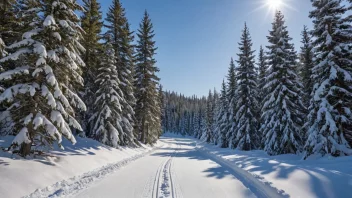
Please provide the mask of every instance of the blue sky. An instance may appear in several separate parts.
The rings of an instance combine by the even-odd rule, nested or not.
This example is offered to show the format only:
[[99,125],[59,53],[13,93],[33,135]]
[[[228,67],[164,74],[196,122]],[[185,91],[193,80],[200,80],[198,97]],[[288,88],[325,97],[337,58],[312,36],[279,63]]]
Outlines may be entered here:
[[[231,57],[237,60],[238,44],[244,24],[246,21],[250,31],[254,45],[254,49],[258,52],[260,45],[267,45],[267,41],[266,37],[271,27],[271,23],[273,19],[273,10],[270,11],[268,7],[262,7],[267,0],[120,0],[126,10],[127,16],[133,30],[137,29],[142,18],[145,8],[149,12],[154,26],[156,44],[158,48],[156,58],[158,62],[157,65],[160,69],[161,82],[166,90],[176,91],[188,96],[195,95],[201,96],[207,95],[209,90],[215,87],[218,91],[222,81],[227,74],[228,67]],[[299,49],[301,37],[300,34],[304,24],[311,28],[311,21],[308,16],[311,9],[311,4],[309,0],[281,0],[287,5],[280,8],[283,12],[286,18],[286,24],[297,50]],[[102,6],[102,10],[105,14],[111,4],[111,0],[99,0]]]

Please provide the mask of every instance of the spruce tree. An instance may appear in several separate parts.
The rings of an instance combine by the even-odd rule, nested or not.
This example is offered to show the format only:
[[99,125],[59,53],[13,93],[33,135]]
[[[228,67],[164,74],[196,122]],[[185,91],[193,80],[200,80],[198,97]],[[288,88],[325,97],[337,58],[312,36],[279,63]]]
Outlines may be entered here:
[[90,119],[94,132],[93,137],[104,144],[114,147],[118,147],[121,143],[123,136],[120,135],[124,133],[121,125],[120,125],[122,117],[122,110],[121,99],[123,94],[120,88],[120,82],[118,78],[118,72],[116,68],[116,62],[115,53],[113,48],[109,43],[104,46],[104,51],[100,55],[100,59],[101,61],[97,70],[97,76],[95,82],[95,84],[99,87],[95,94],[96,100],[94,104],[94,113]]
[[16,40],[20,38],[20,34],[18,33],[19,19],[14,15],[20,11],[16,9],[18,4],[19,5],[24,2],[19,1],[17,4],[15,0],[1,0],[0,3],[0,19],[1,17],[0,24],[0,59],[6,56],[7,52],[6,53],[5,47],[10,45]]
[[289,153],[296,153],[301,151],[302,140],[301,137],[301,129],[303,122],[304,114],[302,113],[305,109],[301,98],[302,90],[301,92],[302,86],[296,73],[296,57],[294,53],[294,49],[293,44],[290,43],[291,39],[288,34],[287,28],[285,25],[284,17],[280,11],[276,11],[275,17],[270,34],[267,38],[270,44],[268,47],[267,57],[268,63],[271,66],[267,73],[267,81],[263,89],[267,89],[269,94],[264,99],[264,104],[262,110],[263,114],[262,115],[263,122],[260,131],[264,135],[265,143],[264,150],[271,155],[275,155]]
[[228,128],[228,123],[227,125],[229,113],[228,112],[228,108],[227,91],[225,81],[223,81],[222,86],[221,92],[219,100],[219,108],[217,118],[217,122],[218,130],[217,128],[218,136],[218,145],[222,148],[227,148],[228,146],[227,132]]
[[[75,11],[82,10],[82,7],[77,4],[75,0],[61,0],[60,2],[52,0],[36,2],[37,7],[28,7],[29,18],[32,29],[24,33],[22,39],[8,47],[15,52],[0,60],[1,63],[13,61],[16,68],[6,70],[1,74],[0,79],[3,82],[11,80],[11,85],[7,86],[5,91],[0,96],[0,102],[9,102],[11,105],[10,112],[15,125],[14,129],[17,135],[13,141],[13,146],[17,146],[21,145],[20,152],[24,157],[30,153],[32,144],[34,144],[38,147],[51,147],[55,141],[61,146],[62,137],[65,137],[73,143],[77,142],[72,134],[72,127],[82,131],[81,125],[76,121],[77,112],[76,109],[85,110],[86,108],[83,102],[77,94],[78,89],[83,85],[83,80],[81,76],[81,68],[84,64],[80,57],[80,52],[84,50],[80,43],[82,36],[82,32],[79,23],[79,18],[75,15]],[[24,13],[23,17],[28,16]],[[34,16],[32,12],[36,13]]]
[[315,48],[315,58],[313,70],[312,69],[314,84],[313,91],[307,125],[309,126],[308,133],[308,139],[305,145],[306,157],[313,154],[340,156],[348,155],[352,154],[351,144],[352,146],[352,116],[351,112],[352,102],[352,88],[351,84],[352,78],[352,70],[351,43],[352,39],[351,24],[351,18],[348,17],[344,18],[347,8],[341,4],[341,0],[311,0],[314,9],[310,12],[310,16],[313,20],[314,26],[312,33],[314,37],[313,45]]
[[212,139],[213,114],[213,95],[210,89],[209,92],[207,99],[206,106],[205,127],[204,125],[205,129],[204,128],[201,139],[207,142],[208,143],[210,143]]
[[154,34],[153,25],[146,10],[144,16],[137,34],[138,40],[136,47],[136,57],[135,80],[136,93],[135,94],[137,101],[135,108],[136,116],[136,129],[138,132],[140,141],[147,144],[153,144],[157,140],[161,130],[160,112],[159,96],[157,88],[159,80],[156,74],[160,70],[155,66],[156,62],[154,57],[156,49],[155,45],[155,41],[153,41]]
[[255,149],[258,147],[260,140],[257,130],[258,120],[257,121],[258,103],[257,98],[256,98],[258,94],[257,89],[257,77],[255,65],[255,60],[254,52],[256,52],[252,50],[252,42],[247,25],[246,24],[242,33],[241,41],[239,44],[239,49],[240,53],[238,54],[239,58],[237,62],[238,63],[237,74],[237,85],[235,93],[237,97],[236,102],[236,110],[235,119],[236,127],[234,133],[235,137],[233,137],[232,147],[242,150],[250,150]]
[[312,39],[307,27],[305,25],[304,28],[301,35],[302,35],[302,39],[301,41],[302,43],[300,55],[300,60],[301,64],[300,67],[301,77],[304,88],[303,90],[305,95],[303,97],[305,105],[308,106],[309,104],[310,96],[312,92],[314,84],[312,77],[312,69],[314,65],[313,62],[313,52]]
[[100,60],[100,55],[102,55],[98,53],[102,51],[101,36],[101,29],[103,25],[102,18],[101,7],[97,0],[83,0],[83,6],[84,10],[81,19],[82,29],[86,32],[83,34],[83,38],[82,44],[86,50],[82,56],[86,66],[83,73],[84,83],[85,81],[83,99],[87,106],[87,111],[82,116],[82,124],[84,129],[87,136],[91,136],[95,133],[92,129],[92,126],[90,126],[88,121],[94,112],[93,108],[95,100],[95,92],[99,87],[94,83],[96,79],[97,75],[97,70],[99,66]]
[[201,108],[198,108],[198,112],[197,110],[194,122],[195,127],[194,132],[194,136],[195,138],[199,138],[199,136],[201,128],[201,116],[202,112]]
[[228,112],[229,114],[227,124],[228,131],[227,132],[227,138],[229,141],[229,146],[232,147],[234,139],[233,140],[234,135],[235,119],[236,97],[236,90],[237,86],[236,75],[236,70],[234,62],[232,58],[231,59],[230,66],[228,72],[227,80],[228,82],[227,99],[229,103]]
[[217,117],[219,109],[219,95],[215,88],[214,89],[213,93],[212,108],[212,118],[211,135],[211,143],[214,143],[216,146],[218,143],[218,136],[219,132],[217,130],[218,128]]
[[108,11],[106,20],[107,24],[104,26],[108,29],[105,35],[109,40],[113,47],[115,52],[116,62],[116,68],[118,71],[118,76],[121,83],[121,89],[123,93],[122,97],[120,102],[122,106],[122,117],[120,121],[120,124],[123,129],[124,133],[121,137],[121,144],[124,145],[132,144],[136,144],[136,135],[134,131],[134,127],[135,113],[133,108],[135,105],[136,100],[134,96],[133,77],[133,73],[134,61],[133,56],[134,50],[132,45],[133,37],[130,31],[129,26],[127,19],[125,15],[125,10],[122,6],[119,0],[114,0]]
[[266,80],[266,73],[268,69],[268,66],[266,62],[266,59],[264,50],[262,46],[260,46],[260,49],[258,59],[258,82],[257,80],[258,86],[258,97],[259,107],[261,108],[263,104],[263,100],[267,93],[265,89],[264,88]]

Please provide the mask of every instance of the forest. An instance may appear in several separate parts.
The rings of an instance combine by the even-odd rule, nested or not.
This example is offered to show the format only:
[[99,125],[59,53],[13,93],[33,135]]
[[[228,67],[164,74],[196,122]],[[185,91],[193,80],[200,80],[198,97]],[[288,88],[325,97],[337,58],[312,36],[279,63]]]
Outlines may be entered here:
[[239,44],[239,53],[231,59],[228,73],[220,91],[210,91],[207,97],[194,96],[188,97],[169,91],[164,91],[159,80],[157,63],[155,56],[157,50],[151,18],[146,10],[137,31],[131,30],[125,11],[119,0],[113,1],[104,20],[100,8],[100,3],[95,0],[84,0],[82,5],[70,0],[51,1],[23,0],[4,0],[1,4],[1,18],[8,19],[0,21],[0,74],[1,134],[14,136],[11,146],[5,150],[15,152],[25,157],[33,152],[50,149],[55,143],[60,146],[63,138],[75,143],[75,136],[92,138],[111,147],[128,146],[137,147],[141,144],[154,144],[165,131],[189,135],[224,148],[243,150],[265,150],[270,156],[290,153],[303,154],[305,158],[314,154],[337,156],[352,155],[352,66],[352,53],[351,4],[345,6],[340,0],[312,1],[313,9],[308,16],[313,20],[314,28],[310,30],[305,26],[302,30],[300,51],[296,52],[282,12],[276,11],[272,24],[272,28],[267,36],[269,45],[261,47],[258,52],[254,49],[249,28],[245,22]]
[[216,197],[257,198],[350,198],[352,182],[352,0],[179,0],[146,1],[142,0],[0,0],[0,197],[17,198],[77,197],[132,198],[212,198]]
[[[161,87],[157,74],[158,70],[154,56],[156,48],[152,23],[149,14],[145,12],[136,35],[130,28],[124,9],[119,0],[114,0],[110,7],[104,23],[99,2],[92,0],[84,0],[82,6],[75,1],[69,0],[55,1],[21,0],[17,1],[7,0],[1,2],[1,19],[0,30],[0,62],[1,68],[0,81],[1,91],[0,100],[2,112],[1,117],[1,134],[15,136],[10,147],[5,149],[18,153],[24,157],[37,151],[44,151],[50,149],[54,143],[60,146],[63,138],[76,143],[75,135],[93,138],[106,145],[114,147],[123,146],[138,146],[142,143],[147,144],[154,144],[161,134],[160,99]],[[76,13],[83,13],[79,17]],[[106,31],[102,32],[104,26]]]

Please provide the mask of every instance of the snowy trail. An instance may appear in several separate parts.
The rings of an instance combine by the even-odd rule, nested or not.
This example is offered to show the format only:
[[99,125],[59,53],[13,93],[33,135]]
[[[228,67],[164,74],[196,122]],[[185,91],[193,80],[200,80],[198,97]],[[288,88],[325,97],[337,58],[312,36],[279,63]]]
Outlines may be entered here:
[[[161,140],[163,146],[142,156],[139,156],[124,165],[119,165],[111,171],[104,171],[103,175],[99,171],[94,174],[88,174],[89,177],[85,177],[79,178],[70,185],[63,185],[61,182],[56,186],[33,193],[31,197],[38,195],[41,197],[67,197],[90,198],[97,198],[101,197],[108,198],[122,197],[131,198],[138,198],[142,197],[147,198],[195,198],[200,197],[205,198],[220,197],[224,198],[229,197],[234,197],[238,198],[245,197],[275,198],[284,196],[274,189],[264,183],[257,180],[254,176],[239,168],[235,168],[198,146],[196,140],[188,138],[174,137],[162,137]],[[95,180],[94,175],[98,176]]]
[[207,155],[201,151],[196,149],[196,144],[193,139],[170,137],[162,137],[161,141],[165,143],[164,147],[158,149],[149,155],[137,160],[125,167],[93,185],[85,190],[73,195],[72,197],[86,198],[93,197],[134,197],[138,198],[142,197],[149,198],[186,198],[190,197],[194,198],[201,197],[258,197],[232,174],[228,168],[222,166],[215,162]]

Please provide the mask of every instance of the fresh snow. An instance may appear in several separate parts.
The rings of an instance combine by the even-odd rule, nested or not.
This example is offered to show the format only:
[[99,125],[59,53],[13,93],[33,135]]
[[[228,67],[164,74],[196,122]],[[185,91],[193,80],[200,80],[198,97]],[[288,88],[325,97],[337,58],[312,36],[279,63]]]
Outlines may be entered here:
[[[57,148],[46,157],[37,157],[27,160],[0,150],[0,197],[12,198],[16,198],[24,196],[35,197],[47,197],[51,194],[64,196],[64,192],[59,189],[67,186],[74,188],[83,188],[85,183],[89,183],[102,178],[113,171],[142,156],[154,149],[153,147],[145,146],[138,148],[128,148],[122,147],[118,149],[109,147],[91,139],[76,137],[77,143],[73,146],[68,140],[64,139],[62,143],[66,150],[61,150]],[[0,137],[0,147],[7,147],[13,140],[13,136]],[[154,147],[160,147],[159,142]]]
[[[269,156],[263,151],[243,151],[219,148],[190,137],[183,137],[173,134],[164,134],[154,147],[132,148],[124,148],[116,149],[105,146],[93,140],[80,138],[75,146],[69,146],[68,141],[63,141],[66,151],[56,150],[50,153],[50,157],[24,160],[4,152],[0,153],[0,194],[4,197],[71,197],[85,198],[94,197],[171,197],[190,197],[194,198],[201,197],[262,197],[273,198],[277,197],[332,198],[350,198],[352,183],[352,157],[325,158],[302,160],[299,155],[290,154],[275,156]],[[8,135],[4,140],[0,140],[0,146],[5,146],[11,141]],[[16,182],[16,186],[10,185]]]

